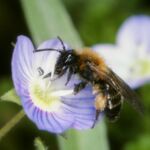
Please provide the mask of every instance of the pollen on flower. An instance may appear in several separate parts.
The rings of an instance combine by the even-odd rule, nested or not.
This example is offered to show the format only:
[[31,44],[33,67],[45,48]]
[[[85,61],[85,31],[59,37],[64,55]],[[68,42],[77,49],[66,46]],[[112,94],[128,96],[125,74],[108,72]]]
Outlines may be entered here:
[[53,92],[56,92],[52,90],[50,85],[52,84],[49,82],[44,81],[44,79],[38,79],[34,81],[33,81],[29,88],[30,88],[30,96],[32,101],[35,105],[36,106],[41,109],[41,110],[50,112],[53,111],[58,111],[60,107],[61,101],[60,102],[60,97],[57,95],[53,94]]

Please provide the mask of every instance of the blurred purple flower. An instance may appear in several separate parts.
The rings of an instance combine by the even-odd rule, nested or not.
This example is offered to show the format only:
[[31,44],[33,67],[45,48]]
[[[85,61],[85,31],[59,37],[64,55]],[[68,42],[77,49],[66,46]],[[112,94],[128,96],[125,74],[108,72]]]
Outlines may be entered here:
[[[73,94],[74,84],[80,82],[75,75],[66,87],[65,85],[66,79],[66,75],[56,80],[52,81],[51,82],[50,78],[43,79],[43,70],[45,75],[46,74],[51,71],[51,78],[55,77],[54,76],[54,70],[57,59],[60,54],[58,52],[50,51],[41,52],[33,53],[34,47],[30,39],[24,36],[19,36],[17,40],[16,46],[15,46],[12,58],[12,75],[15,88],[16,92],[21,99],[22,105],[28,117],[36,124],[39,129],[49,131],[55,133],[61,133],[70,128],[80,129],[84,129],[91,128],[93,124],[95,118],[94,97],[92,93],[92,89],[88,86],[83,90],[76,95]],[[54,39],[43,42],[38,48],[39,49],[53,48],[58,49],[62,49],[62,45],[58,39]]]
[[108,44],[100,44],[93,46],[94,51],[95,50],[103,56],[109,66],[122,78],[133,88],[136,88],[148,82],[150,82],[150,17],[148,16],[140,15],[138,16],[133,16],[128,18],[123,24],[120,28],[117,35],[116,45]]

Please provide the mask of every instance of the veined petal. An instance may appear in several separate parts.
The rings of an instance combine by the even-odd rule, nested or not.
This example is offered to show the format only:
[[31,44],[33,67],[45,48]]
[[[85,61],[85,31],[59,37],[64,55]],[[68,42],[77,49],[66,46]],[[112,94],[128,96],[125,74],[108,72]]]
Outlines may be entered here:
[[121,51],[126,53],[126,58],[130,57],[134,61],[130,64],[129,71],[129,77],[125,79],[129,84],[131,87],[136,88],[140,86],[149,81],[150,73],[150,28],[150,16],[140,15],[138,16],[133,16],[128,18],[121,27],[118,33],[117,38],[117,43],[120,48]]
[[17,42],[15,46],[12,58],[12,77],[14,81],[14,85],[16,89],[17,94],[20,95],[23,91],[21,90],[25,88],[26,86],[27,88],[27,83],[31,81],[30,80],[33,75],[33,50],[34,48],[29,38],[28,38],[24,36],[20,36],[17,38]]
[[[75,117],[74,118],[75,120],[72,126],[72,128],[79,129],[86,129],[91,128],[95,119],[95,109],[94,104],[95,96],[92,92],[92,90],[91,86],[87,85],[85,88],[78,93],[76,95],[72,94],[61,96],[61,108],[62,112],[69,114],[70,114]],[[74,84],[77,84],[81,82],[81,80],[77,77],[79,76],[73,75],[70,81],[64,89],[67,90],[67,89],[69,90],[74,89]],[[64,75],[64,76],[57,80],[57,83],[59,82],[63,85],[65,84],[67,80],[67,76]],[[57,86],[56,82],[54,82]],[[63,87],[60,88],[63,89]],[[101,114],[100,115],[101,117]]]
[[142,53],[150,53],[150,17],[148,16],[142,15],[138,15],[140,16],[132,16],[127,19],[123,24],[119,30],[117,36],[117,45],[124,48],[125,50],[128,54],[129,55],[133,55],[133,57],[137,57],[138,53],[137,51],[142,49]]
[[[39,52],[35,53],[33,52],[35,48],[33,46],[31,42],[27,37],[23,36],[19,36],[13,53],[12,62],[12,74],[15,87],[17,93],[20,97],[22,102],[23,107],[28,117],[37,125],[39,129],[45,130],[56,133],[60,133],[63,132],[71,126],[74,122],[74,118],[72,115],[65,113],[61,113],[61,111],[59,111],[60,103],[61,105],[60,97],[48,95],[54,90],[50,89],[49,88],[49,92],[45,91],[49,85],[50,83],[49,79],[42,79],[38,72],[38,67],[40,67],[45,71],[47,67],[49,72],[54,70],[54,66],[57,59],[58,52],[51,51],[45,52]],[[57,45],[58,40],[54,39],[55,40],[51,40],[47,41],[40,46],[40,49],[49,48],[55,48],[55,43],[58,48],[58,43]],[[48,104],[48,106],[45,105]]]
[[22,97],[22,98],[24,109],[28,117],[36,124],[38,128],[42,130],[46,130],[53,133],[61,133],[65,131],[67,129],[71,127],[74,121],[74,117],[70,114],[65,113],[61,112],[50,112],[44,111],[41,109],[40,109],[33,104],[31,99],[29,98],[31,97]]
[[61,97],[62,101],[62,107],[63,111],[67,113],[67,114],[71,114],[75,117],[75,121],[72,127],[73,128],[80,129],[84,129],[91,128],[95,119],[95,112],[94,101],[95,97],[96,96],[92,95],[92,90],[88,85],[85,89],[75,95],[65,96],[66,97]]

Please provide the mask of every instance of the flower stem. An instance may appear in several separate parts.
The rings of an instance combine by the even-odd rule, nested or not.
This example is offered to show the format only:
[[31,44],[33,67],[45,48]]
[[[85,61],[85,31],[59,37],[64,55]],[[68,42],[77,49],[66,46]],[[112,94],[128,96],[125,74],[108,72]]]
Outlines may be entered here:
[[0,140],[15,126],[25,115],[24,111],[22,110],[14,116],[10,121],[5,124],[7,125],[3,125],[5,126],[0,129]]
[[38,136],[36,139],[35,137],[34,144],[36,148],[36,150],[48,150],[48,147],[45,146],[42,141]]

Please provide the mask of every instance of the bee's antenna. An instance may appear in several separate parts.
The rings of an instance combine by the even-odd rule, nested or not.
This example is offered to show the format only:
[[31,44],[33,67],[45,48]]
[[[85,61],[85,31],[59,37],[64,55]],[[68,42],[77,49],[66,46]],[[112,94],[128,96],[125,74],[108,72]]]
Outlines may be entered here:
[[64,52],[65,50],[66,52],[66,48],[62,39],[58,36],[57,35],[57,39],[61,42],[62,48],[63,49],[57,49],[49,48],[45,49],[47,48],[43,49],[34,49],[33,52],[37,52],[48,51],[56,51],[60,53]]
[[34,49],[33,52],[37,52],[48,51],[56,51],[60,53],[62,53],[62,51],[57,49],[47,48],[49,49]]
[[58,36],[57,37],[59,41],[60,41],[62,45],[63,51],[66,51],[66,48],[62,39]]

